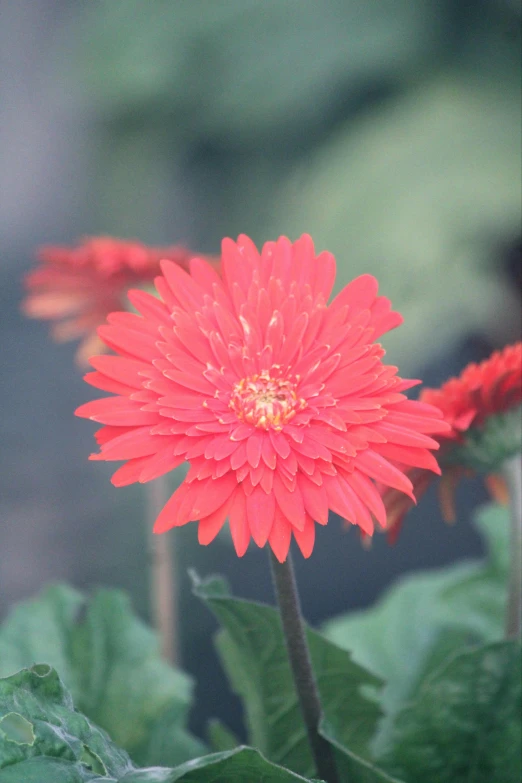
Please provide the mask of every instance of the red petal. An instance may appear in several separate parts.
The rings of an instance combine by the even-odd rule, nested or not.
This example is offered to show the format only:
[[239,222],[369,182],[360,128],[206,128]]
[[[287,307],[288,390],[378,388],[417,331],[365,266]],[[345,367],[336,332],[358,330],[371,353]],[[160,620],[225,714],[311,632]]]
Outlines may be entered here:
[[406,429],[402,427],[391,424],[384,420],[373,425],[373,430],[380,433],[385,437],[388,442],[395,443],[405,446],[420,448],[427,448],[436,449],[440,446],[437,441],[430,437],[412,429]]
[[197,485],[198,492],[191,510],[191,519],[200,519],[212,513],[228,499],[237,485],[235,474],[231,471],[222,477],[217,479],[208,479],[203,482],[196,481],[192,486]]
[[229,524],[232,538],[237,555],[241,557],[246,553],[250,539],[250,531],[247,520],[246,513],[246,498],[242,487],[239,485],[234,493],[229,511]]
[[271,548],[279,562],[285,562],[290,546],[292,528],[283,514],[276,505],[275,509],[273,525],[268,540]]
[[259,547],[263,547],[267,542],[272,526],[274,519],[275,505],[275,498],[273,493],[268,494],[258,485],[246,500],[246,509],[249,526],[253,538],[255,542]]
[[388,444],[379,444],[374,446],[374,450],[379,453],[387,459],[413,467],[428,469],[440,476],[441,470],[434,456],[428,451],[424,449],[399,446],[394,444],[386,443]]
[[271,440],[273,446],[278,455],[283,459],[286,459],[289,455],[291,450],[287,439],[282,432],[280,432],[270,429],[269,432],[269,436]]
[[173,447],[172,444],[161,450],[156,454],[148,458],[144,465],[139,477],[139,482],[144,483],[157,478],[174,469],[184,462],[184,457],[173,455]]
[[381,527],[386,528],[387,516],[384,504],[380,495],[372,481],[366,476],[358,471],[354,471],[353,473],[345,476],[345,480],[352,488],[361,500],[370,510],[377,520]]
[[306,510],[310,516],[320,524],[325,525],[328,521],[328,498],[324,486],[318,486],[313,483],[304,474],[298,474],[297,479],[299,488],[301,492]]
[[305,525],[302,531],[298,530],[294,528],[293,531],[294,536],[304,558],[309,558],[313,550],[315,539],[315,524],[309,515],[306,515]]
[[100,455],[94,455],[90,459],[113,460],[126,460],[134,458],[153,454],[165,446],[165,436],[155,435],[150,435],[150,427],[134,427],[129,431],[121,435],[102,445]]
[[231,497],[223,505],[214,512],[200,520],[198,526],[198,542],[203,545],[207,545],[212,542],[220,531],[224,524],[226,519],[231,502]]
[[343,288],[341,292],[335,297],[330,306],[332,309],[348,305],[351,309],[351,315],[360,311],[369,309],[376,299],[378,291],[378,282],[374,277],[368,274],[364,274],[356,278]]
[[130,460],[116,470],[111,479],[112,484],[117,487],[122,487],[139,481],[140,474],[149,457],[146,456],[133,459]]
[[153,533],[160,534],[174,527],[186,524],[190,520],[179,517],[179,510],[182,504],[191,490],[191,486],[185,482],[181,484],[168,501],[157,518],[153,528]]
[[103,424],[119,426],[134,426],[153,425],[158,423],[159,417],[157,412],[150,412],[142,411],[140,404],[133,401],[125,397],[109,397],[86,403],[78,408],[75,413],[80,417],[84,417]]
[[305,510],[302,496],[300,491],[297,486],[292,493],[286,488],[278,473],[275,473],[274,478],[274,485],[273,485],[275,497],[280,508],[287,520],[296,528],[300,530],[304,529],[305,519]]
[[397,489],[405,493],[414,500],[413,489],[411,481],[399,470],[392,465],[387,460],[370,449],[367,449],[357,455],[357,467],[363,472],[375,479],[389,486]]
[[269,437],[264,433],[257,431],[250,436],[246,442],[246,453],[249,464],[254,468],[258,467],[261,457],[262,447],[264,438]]
[[95,369],[112,379],[118,381],[123,384],[138,389],[142,387],[144,379],[140,373],[144,370],[150,370],[150,365],[147,363],[127,358],[115,356],[102,355],[91,357],[90,362]]

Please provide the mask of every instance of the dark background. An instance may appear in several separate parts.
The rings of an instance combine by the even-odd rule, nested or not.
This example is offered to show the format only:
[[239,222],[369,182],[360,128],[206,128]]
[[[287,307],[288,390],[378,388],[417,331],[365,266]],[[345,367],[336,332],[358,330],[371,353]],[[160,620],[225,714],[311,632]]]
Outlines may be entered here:
[[[22,275],[32,266],[36,245],[72,242],[84,234],[110,233],[156,244],[183,242],[202,252],[218,252],[221,237],[245,232],[259,243],[285,233],[293,239],[307,230],[320,248],[336,252],[340,285],[365,270],[378,275],[382,290],[405,315],[405,324],[386,341],[392,364],[433,386],[520,335],[520,8],[515,0],[222,0],[102,0],[94,3],[53,0],[0,1],[1,92],[0,97],[0,301],[2,350],[0,512],[0,618],[15,601],[29,597],[50,581],[65,580],[80,588],[111,584],[129,590],[138,613],[148,616],[144,488],[114,489],[109,482],[111,466],[86,461],[93,448],[91,427],[73,416],[73,409],[93,396],[73,362],[74,346],[52,344],[43,324],[26,320],[19,314]],[[410,516],[398,544],[391,549],[382,536],[365,552],[354,530],[345,532],[336,518],[319,531],[312,559],[296,561],[306,617],[314,624],[349,609],[368,605],[400,574],[478,554],[482,547],[470,524],[471,510],[486,497],[478,481],[462,486],[458,495],[459,523],[444,527],[432,492]],[[194,525],[174,533],[181,581],[182,652],[186,667],[199,681],[192,726],[201,733],[206,717],[216,713],[237,729],[240,708],[228,692],[209,642],[214,621],[190,594],[186,569],[226,573],[237,595],[272,601],[266,554],[253,548],[239,561],[224,534],[208,550],[197,546]]]

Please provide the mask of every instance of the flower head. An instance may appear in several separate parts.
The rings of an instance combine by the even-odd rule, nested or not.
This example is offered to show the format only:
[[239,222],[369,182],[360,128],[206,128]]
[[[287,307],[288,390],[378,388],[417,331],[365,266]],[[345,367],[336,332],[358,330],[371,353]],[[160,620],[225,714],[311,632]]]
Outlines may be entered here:
[[192,254],[182,247],[161,248],[150,248],[136,241],[121,240],[108,237],[96,237],[86,239],[76,247],[42,247],[38,254],[40,266],[27,274],[24,282],[28,293],[21,307],[27,316],[53,321],[52,334],[57,341],[65,341],[81,337],[81,343],[77,352],[77,361],[85,366],[89,356],[104,350],[104,344],[95,331],[105,320],[108,314],[125,306],[128,288],[150,283],[160,271],[159,262],[166,257],[186,269]]
[[[424,389],[420,396],[420,403],[433,405],[440,409],[450,429],[437,437],[441,445],[440,460],[443,470],[439,491],[443,516],[448,522],[455,519],[454,494],[456,486],[464,475],[472,475],[478,464],[467,444],[480,442],[481,450],[490,454],[480,455],[483,470],[490,473],[488,462],[497,460],[506,444],[498,442],[499,430],[504,427],[502,415],[517,408],[522,403],[522,343],[517,343],[495,352],[486,360],[479,364],[470,363],[458,377],[449,379],[440,389]],[[392,539],[397,536],[404,516],[412,505],[409,499],[387,487],[382,487],[383,498],[388,514],[388,526]],[[435,477],[423,469],[415,468],[408,472],[417,498],[424,493]],[[489,482],[499,492],[498,479]],[[513,432],[513,428],[506,418],[508,434]]]
[[199,519],[198,538],[203,545],[212,541],[228,518],[237,555],[243,555],[252,537],[260,548],[268,542],[278,559],[284,562],[293,535],[306,558],[313,551],[316,522],[325,526],[330,509],[372,535],[375,518],[384,528],[387,513],[373,481],[377,480],[413,498],[412,483],[396,463],[439,471],[431,451],[439,445],[430,435],[448,430],[438,409],[406,399],[404,391],[417,382],[401,380],[396,368],[383,364],[384,349],[373,341],[402,322],[386,298],[378,296],[376,279],[368,275],[357,278],[327,305],[335,281],[335,258],[328,252],[316,256],[311,238],[305,235],[293,244],[285,237],[266,243],[260,253],[248,237],[222,241],[222,280],[206,262],[192,258],[189,274],[167,260],[161,263],[163,275],[155,280],[160,300],[142,291],[128,294],[139,314],[113,313],[98,334],[118,355],[91,358],[95,371],[85,377],[90,384],[116,395],[82,405],[76,413],[105,425],[96,436],[101,450],[93,459],[128,461],[113,474],[116,486],[152,480],[187,460],[191,463],[185,482],[174,493],[155,522],[155,533]]

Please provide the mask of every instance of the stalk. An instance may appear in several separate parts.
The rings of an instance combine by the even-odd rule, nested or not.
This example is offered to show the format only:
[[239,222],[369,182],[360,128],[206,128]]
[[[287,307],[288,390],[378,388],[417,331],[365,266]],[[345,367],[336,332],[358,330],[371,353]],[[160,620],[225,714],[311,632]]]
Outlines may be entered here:
[[312,667],[292,561],[289,553],[285,562],[280,564],[270,549],[270,565],[288,654],[295,686],[313,757],[315,761],[317,774],[328,783],[339,783],[332,746],[319,734],[318,729],[322,713],[319,693]]
[[174,538],[166,533],[156,535],[152,533],[153,524],[168,498],[168,489],[164,476],[147,483],[147,524],[149,539],[149,547],[151,568],[150,579],[150,597],[154,626],[159,636],[162,656],[170,663],[174,665],[179,665],[179,644],[178,599],[175,560],[175,554],[173,547]]

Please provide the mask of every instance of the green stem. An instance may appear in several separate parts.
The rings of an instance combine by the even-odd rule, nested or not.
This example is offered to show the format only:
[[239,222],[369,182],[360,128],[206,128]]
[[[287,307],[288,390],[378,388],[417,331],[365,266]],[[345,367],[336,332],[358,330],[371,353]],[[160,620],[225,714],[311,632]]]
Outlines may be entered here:
[[174,538],[167,533],[156,535],[151,532],[156,518],[168,499],[168,489],[165,479],[161,477],[147,484],[147,493],[149,543],[151,567],[150,584],[150,596],[155,627],[160,639],[162,656],[173,665],[179,665],[178,612],[177,581],[175,571],[175,563],[172,545]]
[[285,563],[279,563],[270,549],[270,562],[275,591],[279,608],[288,655],[301,710],[307,732],[311,750],[315,761],[317,774],[328,783],[338,783],[339,779],[337,773],[332,746],[319,733],[318,729],[322,714],[319,692],[313,671],[311,661],[292,562],[289,554]]
[[510,574],[508,604],[506,619],[506,638],[517,638],[521,636],[522,614],[522,464],[521,459],[518,455],[506,461],[503,467],[503,474],[508,486],[510,500],[511,520],[510,565]]

